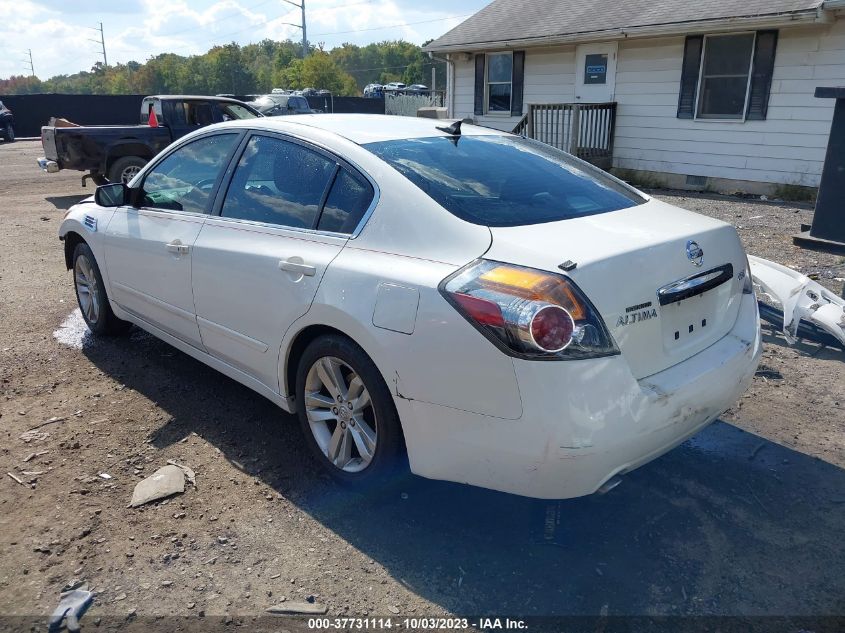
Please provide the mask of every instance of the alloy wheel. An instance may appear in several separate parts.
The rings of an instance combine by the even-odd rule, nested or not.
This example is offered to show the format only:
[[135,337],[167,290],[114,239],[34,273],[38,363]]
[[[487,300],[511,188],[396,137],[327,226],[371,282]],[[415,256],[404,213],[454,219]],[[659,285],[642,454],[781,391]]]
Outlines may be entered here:
[[368,389],[359,375],[345,362],[335,357],[325,356],[316,360],[308,371],[305,383],[304,406],[310,429],[316,442],[323,454],[336,468],[350,473],[359,472],[367,468],[375,455],[378,438],[378,424]]
[[80,307],[85,316],[87,321],[91,324],[96,324],[99,318],[100,310],[97,282],[91,263],[86,255],[80,255],[75,259],[74,272],[75,286]]
[[121,173],[120,181],[127,185],[141,170],[141,167],[134,165],[130,165],[124,169]]

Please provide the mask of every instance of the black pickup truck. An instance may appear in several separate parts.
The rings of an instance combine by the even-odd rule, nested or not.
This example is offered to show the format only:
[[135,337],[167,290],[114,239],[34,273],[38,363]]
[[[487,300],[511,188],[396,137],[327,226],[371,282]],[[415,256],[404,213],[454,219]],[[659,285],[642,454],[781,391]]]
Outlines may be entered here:
[[140,109],[140,125],[128,126],[79,126],[67,122],[42,127],[41,138],[45,156],[38,159],[39,166],[50,174],[66,169],[90,172],[83,179],[83,187],[90,176],[97,185],[109,182],[129,182],[147,162],[173,141],[201,127],[224,121],[262,116],[257,110],[235,99],[218,97],[174,95],[157,95],[143,98]]

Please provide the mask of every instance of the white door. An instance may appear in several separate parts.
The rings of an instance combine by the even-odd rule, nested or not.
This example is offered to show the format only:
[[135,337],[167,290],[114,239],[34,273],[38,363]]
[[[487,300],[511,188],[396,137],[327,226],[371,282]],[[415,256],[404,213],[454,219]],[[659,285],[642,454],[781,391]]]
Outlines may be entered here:
[[613,102],[615,95],[615,81],[617,54],[617,42],[578,45],[576,49],[576,74],[575,97],[577,103],[596,103]]
[[365,179],[320,150],[278,136],[253,134],[239,160],[218,213],[207,218],[194,247],[193,286],[198,322],[204,345],[211,354],[251,376],[278,393],[281,338],[293,322],[308,311],[326,268],[342,249],[373,199],[373,189]]
[[142,184],[133,190],[138,206],[126,206],[117,208],[106,230],[105,256],[110,284],[111,298],[124,309],[156,327],[198,348],[202,345],[196,321],[191,282],[192,249],[211,205],[211,196],[240,135],[235,133],[208,136],[181,146],[153,167],[145,176]]

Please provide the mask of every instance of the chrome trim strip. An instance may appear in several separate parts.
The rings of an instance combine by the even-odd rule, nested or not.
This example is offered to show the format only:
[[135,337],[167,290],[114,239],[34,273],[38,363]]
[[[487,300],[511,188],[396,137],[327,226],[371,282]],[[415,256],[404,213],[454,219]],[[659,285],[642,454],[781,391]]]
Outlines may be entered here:
[[722,266],[706,271],[666,284],[657,290],[657,296],[661,306],[681,301],[701,294],[716,287],[733,278],[733,265],[729,263]]

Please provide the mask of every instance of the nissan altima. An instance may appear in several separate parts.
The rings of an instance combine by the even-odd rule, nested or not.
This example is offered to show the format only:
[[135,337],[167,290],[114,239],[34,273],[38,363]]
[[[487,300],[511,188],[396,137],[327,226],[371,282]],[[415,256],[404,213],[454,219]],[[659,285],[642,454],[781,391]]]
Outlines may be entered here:
[[130,183],[106,185],[70,210],[59,230],[81,312],[94,335],[117,335],[134,324],[254,390],[298,416],[307,444],[332,476],[344,483],[367,485],[406,465],[420,476],[465,483],[538,498],[569,498],[608,489],[624,474],[675,447],[731,407],[751,382],[761,351],[758,314],[746,256],[733,226],[660,202],[562,151],[521,137],[457,122],[367,115],[304,115],[297,117],[235,121],[204,128],[176,142],[151,161]]

